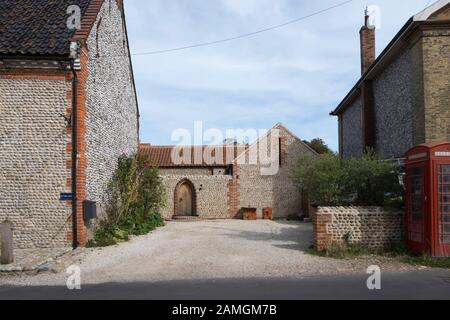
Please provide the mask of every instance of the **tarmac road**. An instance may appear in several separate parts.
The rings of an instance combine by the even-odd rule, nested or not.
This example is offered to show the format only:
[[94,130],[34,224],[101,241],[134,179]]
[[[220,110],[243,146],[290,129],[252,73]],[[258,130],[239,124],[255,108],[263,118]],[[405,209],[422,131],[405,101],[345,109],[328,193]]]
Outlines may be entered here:
[[115,283],[107,283],[82,285],[81,290],[70,290],[63,286],[10,286],[4,285],[0,287],[0,299],[39,300],[105,300],[117,299],[134,300],[313,300],[317,299],[324,300],[411,300],[450,300],[450,272],[446,270],[427,270],[404,273],[396,273],[382,274],[381,283],[381,290],[368,290],[366,286],[368,275],[350,275],[346,276],[294,278],[238,279],[183,280],[175,281],[147,282]]

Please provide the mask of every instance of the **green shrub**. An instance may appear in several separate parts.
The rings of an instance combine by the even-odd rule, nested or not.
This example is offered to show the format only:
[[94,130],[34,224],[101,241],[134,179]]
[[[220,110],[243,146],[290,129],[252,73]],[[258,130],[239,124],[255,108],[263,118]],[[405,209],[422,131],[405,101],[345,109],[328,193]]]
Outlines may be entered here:
[[129,218],[116,226],[111,227],[101,223],[101,225],[96,232],[94,240],[90,240],[87,245],[89,247],[102,247],[109,246],[128,241],[130,236],[138,236],[147,234],[157,228],[166,225],[160,214],[155,212],[151,212],[144,216],[138,215],[134,218]]
[[342,204],[345,200],[345,187],[347,179],[348,179],[346,170],[343,169],[344,161],[336,155],[327,153],[319,157],[301,156],[299,159],[298,164],[294,172],[294,179],[301,190],[306,190],[308,193],[310,201],[312,205],[318,205],[333,206]]
[[346,165],[344,166],[347,170],[348,174],[347,187],[347,192],[351,194],[355,194],[354,205],[373,206],[383,206],[387,197],[397,197],[402,193],[402,188],[399,182],[399,173],[395,167],[390,163],[385,161],[381,161],[372,153],[367,153],[361,158],[357,158],[346,160]]
[[119,158],[118,166],[109,185],[110,194],[106,208],[106,217],[100,221],[99,226],[96,231],[94,240],[88,242],[88,246],[104,246],[113,245],[124,241],[128,241],[130,235],[143,235],[159,227],[164,225],[164,221],[157,211],[165,205],[166,198],[163,184],[158,172],[157,168],[151,166],[148,157],[142,154],[130,157],[123,156]]
[[155,212],[151,212],[144,216],[140,215],[142,214],[137,215],[137,218],[130,218],[123,222],[120,227],[127,231],[131,235],[137,236],[144,235],[154,230],[159,227],[164,226],[164,221],[161,216],[161,215]]
[[118,167],[110,183],[109,188],[111,192],[107,212],[107,218],[105,222],[113,225],[122,223],[130,218],[135,219],[144,219],[149,212],[159,210],[165,203],[165,193],[161,178],[158,173],[157,168],[151,166],[147,155],[139,154],[132,157],[122,156],[119,160]]
[[390,163],[385,161],[380,161],[374,154],[368,153],[361,158],[345,159],[336,154],[325,154],[318,157],[313,157],[303,156],[299,158],[297,166],[293,173],[293,179],[302,191],[307,191],[312,205],[317,206],[346,206],[350,205],[367,206],[399,205],[403,202],[402,195],[402,188],[399,181],[399,173],[395,167]]

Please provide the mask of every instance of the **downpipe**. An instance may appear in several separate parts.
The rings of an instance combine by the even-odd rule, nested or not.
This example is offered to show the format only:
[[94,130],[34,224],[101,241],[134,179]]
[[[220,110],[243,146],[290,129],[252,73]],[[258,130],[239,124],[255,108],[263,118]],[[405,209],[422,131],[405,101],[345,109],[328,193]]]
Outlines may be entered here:
[[78,241],[78,229],[77,222],[78,218],[77,211],[77,165],[78,158],[77,137],[77,106],[78,84],[78,77],[74,65],[76,60],[72,59],[70,61],[70,67],[73,75],[72,82],[72,115],[71,119],[72,129],[72,150],[71,159],[72,163],[71,170],[72,211],[72,244],[73,250],[77,249],[79,244]]

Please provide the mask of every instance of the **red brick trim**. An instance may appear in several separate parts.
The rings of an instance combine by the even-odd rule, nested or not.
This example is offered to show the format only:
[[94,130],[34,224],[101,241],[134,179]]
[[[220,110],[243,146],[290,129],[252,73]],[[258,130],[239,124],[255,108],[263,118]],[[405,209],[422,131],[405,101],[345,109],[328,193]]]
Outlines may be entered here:
[[228,210],[229,210],[228,214],[231,219],[235,219],[239,217],[240,205],[240,190],[239,192],[240,186],[239,179],[240,169],[239,165],[235,162],[232,169],[233,173],[232,179],[228,183]]
[[315,250],[320,251],[326,250],[332,243],[332,236],[328,233],[327,229],[327,225],[332,222],[332,214],[318,214],[314,213],[313,216],[314,241],[314,246]]
[[[87,232],[83,218],[83,202],[86,198],[86,85],[88,74],[87,64],[88,56],[87,50],[84,46],[81,51],[81,63],[82,69],[76,72],[79,80],[78,87],[78,102],[77,107],[78,125],[78,133],[77,142],[79,157],[78,155],[77,188],[77,209],[78,215],[77,219],[78,229],[78,240],[81,246],[85,246],[87,239]],[[67,81],[68,83],[72,81],[72,75],[71,71],[59,70],[33,69],[9,69],[7,70],[0,70],[0,78],[4,79],[25,80],[44,80]],[[66,115],[70,117],[72,110],[72,88],[69,84],[66,98],[67,100],[67,108]],[[66,162],[67,168],[70,169],[72,163],[71,159],[72,143],[68,142],[66,146],[67,159]],[[70,173],[67,178],[67,189],[71,188],[71,179]],[[72,240],[72,231],[71,227],[67,232],[67,239]],[[72,133],[71,127],[67,127],[68,141],[71,141],[70,137]],[[66,206],[71,207],[71,202],[68,202]]]
[[70,72],[61,70],[56,70],[34,69],[7,69],[3,70],[0,70],[0,79],[25,80],[44,80],[70,81],[71,77]]
[[[76,71],[78,77],[77,114],[77,142],[78,154],[77,177],[77,238],[80,246],[85,246],[87,241],[87,231],[83,217],[83,201],[86,200],[86,169],[87,167],[86,152],[86,84],[89,73],[87,61],[88,59],[88,52],[86,47],[82,47],[80,56],[81,66],[81,70]],[[66,148],[67,152],[67,166],[71,165],[71,159],[72,143],[70,138]],[[68,113],[70,114],[72,107],[72,88],[70,87],[67,92],[68,106]],[[68,240],[72,240],[72,228],[68,232]],[[69,176],[67,180],[67,186],[71,187],[71,177]],[[72,134],[71,128],[68,129],[69,139]]]
[[[81,28],[74,35],[71,40],[73,41],[80,40],[84,44],[87,40],[96,21],[102,7],[105,1],[106,0],[92,0],[86,11],[82,19],[81,24]],[[115,0],[118,6],[120,11],[123,12],[124,10],[123,0]]]
[[[80,132],[79,137],[80,159],[79,170],[78,174],[79,186],[78,192],[79,196],[78,210],[79,214],[78,225],[78,238],[81,245],[85,245],[87,235],[82,216],[82,202],[85,198],[85,183],[86,179],[85,174],[85,160],[83,142],[85,138],[85,119],[83,115],[85,112],[84,98],[85,92],[84,88],[87,75],[87,70],[78,72],[80,81],[79,84],[79,96],[78,106],[79,112],[78,117]],[[71,71],[59,70],[31,69],[10,69],[0,71],[0,78],[17,80],[66,81],[68,84],[68,88],[66,99],[67,105],[66,117],[70,117],[72,108],[72,88],[69,84],[73,80]],[[66,165],[69,170],[72,163],[71,158],[72,144],[67,142],[66,149],[67,156]],[[70,191],[71,185],[71,174],[67,175],[67,183],[66,188]],[[71,227],[67,232],[67,239],[69,242],[72,238]],[[85,51],[82,57],[82,62],[85,67],[87,58]],[[70,125],[67,129],[68,141],[70,140],[71,130]],[[71,202],[66,202],[69,209],[72,205]],[[70,216],[67,221],[71,221]]]
[[104,2],[104,0],[91,0],[91,1],[82,19],[81,24],[81,28],[74,35],[71,40],[73,41],[80,40],[84,44],[85,44],[94,25],[97,19],[99,13]]

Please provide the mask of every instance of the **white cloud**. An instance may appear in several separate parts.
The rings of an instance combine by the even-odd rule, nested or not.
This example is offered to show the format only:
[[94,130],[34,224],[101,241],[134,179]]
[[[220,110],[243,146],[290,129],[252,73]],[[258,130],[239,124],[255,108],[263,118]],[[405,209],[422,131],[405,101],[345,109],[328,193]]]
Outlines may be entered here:
[[[281,121],[303,138],[323,137],[333,148],[337,149],[337,123],[328,114],[340,101],[359,77],[359,29],[362,24],[365,4],[380,5],[382,17],[382,29],[377,33],[378,53],[384,48],[409,17],[421,10],[429,0],[374,0],[369,3],[357,0],[351,4],[286,27],[243,39],[211,46],[164,54],[133,57],[142,118],[142,137],[144,141],[163,144],[169,143],[172,130],[179,128],[191,128],[194,120],[203,120],[208,127],[227,128],[269,128]],[[336,4],[339,0],[208,0],[128,0],[126,4],[128,28],[132,51],[137,52],[153,51],[220,39],[250,32],[297,18]]]
[[264,13],[269,13],[273,16],[275,14],[280,14],[280,1],[266,0],[220,0],[221,3],[229,10],[242,16],[254,16],[255,12]]

